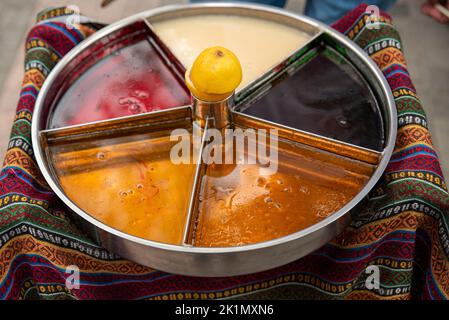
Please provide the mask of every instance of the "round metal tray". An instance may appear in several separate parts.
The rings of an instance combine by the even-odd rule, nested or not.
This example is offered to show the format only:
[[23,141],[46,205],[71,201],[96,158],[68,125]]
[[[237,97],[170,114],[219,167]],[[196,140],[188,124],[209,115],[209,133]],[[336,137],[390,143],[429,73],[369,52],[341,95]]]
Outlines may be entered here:
[[[361,49],[347,38],[325,25],[306,17],[264,6],[227,4],[204,4],[200,5],[170,6],[144,12],[122,20],[101,30],[76,47],[60,61],[48,77],[39,95],[35,108],[32,130],[33,145],[37,162],[48,184],[67,207],[72,216],[99,244],[123,257],[144,265],[172,273],[196,276],[228,276],[258,272],[286,264],[306,255],[322,246],[339,234],[351,220],[351,216],[380,178],[392,154],[396,136],[396,110],[390,89],[379,69]],[[357,195],[339,210],[323,220],[307,228],[280,238],[255,244],[231,247],[196,247],[189,243],[187,234],[193,229],[192,222],[200,177],[197,173],[202,170],[199,164],[193,189],[184,242],[179,246],[151,241],[127,234],[102,223],[76,205],[61,188],[50,154],[52,144],[63,141],[81,142],[111,134],[116,136],[128,131],[137,131],[150,125],[151,130],[168,130],[175,125],[188,127],[193,112],[190,105],[115,119],[61,127],[55,120],[58,115],[58,101],[77,79],[98,62],[131,43],[135,38],[144,34],[161,54],[175,76],[181,80],[184,68],[154,32],[151,26],[154,22],[181,17],[206,14],[222,14],[261,18],[297,28],[310,35],[310,40],[278,65],[267,72],[263,76],[237,92],[233,117],[236,124],[243,127],[264,128],[276,128],[282,138],[323,151],[330,155],[357,162],[372,168],[369,179]],[[318,125],[314,119],[306,119],[295,128],[288,122],[279,124],[273,117],[268,120],[252,106],[270,95],[270,90],[281,84],[310,60],[310,52],[318,53],[322,47],[328,48],[352,70],[375,103],[374,121],[380,130],[374,141],[372,135],[360,140],[353,138],[364,134],[356,131],[352,136],[340,135],[336,132],[326,132],[326,125]],[[326,68],[320,71],[326,77]],[[331,114],[334,106],[328,107]]]

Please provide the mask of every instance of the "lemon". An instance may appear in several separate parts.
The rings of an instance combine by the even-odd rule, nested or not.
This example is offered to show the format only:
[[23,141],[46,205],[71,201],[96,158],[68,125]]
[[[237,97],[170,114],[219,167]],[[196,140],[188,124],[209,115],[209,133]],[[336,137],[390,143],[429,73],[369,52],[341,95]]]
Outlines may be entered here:
[[192,66],[186,73],[186,83],[193,95],[202,100],[211,101],[216,101],[223,100],[229,97],[241,83],[242,79],[242,67],[236,55],[228,49],[219,46],[206,49],[197,57]]

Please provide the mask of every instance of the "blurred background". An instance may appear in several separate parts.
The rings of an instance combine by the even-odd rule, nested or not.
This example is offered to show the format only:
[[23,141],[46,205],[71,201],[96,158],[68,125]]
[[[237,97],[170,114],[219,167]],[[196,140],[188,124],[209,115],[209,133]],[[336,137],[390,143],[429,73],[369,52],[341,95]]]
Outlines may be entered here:
[[[422,14],[420,8],[424,0],[399,0],[389,12],[392,16],[402,38],[406,57],[411,75],[428,116],[431,133],[442,163],[445,177],[449,179],[449,40],[449,25],[443,25]],[[23,72],[24,50],[24,43],[27,32],[34,23],[36,14],[43,9],[54,6],[75,5],[79,7],[82,13],[99,21],[108,23],[144,10],[171,4],[186,3],[188,0],[117,0],[105,8],[100,8],[101,0],[0,0],[0,25],[1,29],[0,38],[1,49],[0,60],[0,158],[3,159],[6,148],[19,94]],[[286,9],[300,14],[304,10],[305,0],[288,0]]]

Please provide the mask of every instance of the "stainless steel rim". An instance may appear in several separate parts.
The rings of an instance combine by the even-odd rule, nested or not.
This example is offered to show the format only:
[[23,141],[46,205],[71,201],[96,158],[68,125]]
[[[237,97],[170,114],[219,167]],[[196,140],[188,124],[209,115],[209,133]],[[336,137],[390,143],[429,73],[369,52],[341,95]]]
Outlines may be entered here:
[[[148,246],[165,251],[207,255],[248,252],[276,246],[291,242],[307,236],[335,222],[351,211],[373,188],[382,175],[388,163],[394,149],[397,127],[395,103],[389,86],[380,70],[370,58],[354,43],[344,36],[329,27],[309,18],[266,6],[243,4],[218,4],[179,5],[169,6],[140,13],[117,22],[101,30],[76,47],[61,60],[47,78],[41,90],[36,103],[32,128],[32,141],[37,163],[50,187],[54,190],[60,199],[73,211],[85,220],[97,228],[113,235],[144,246]],[[284,237],[260,243],[236,247],[212,248],[192,247],[160,243],[132,236],[107,226],[86,213],[73,203],[62,191],[52,177],[45,159],[45,152],[40,142],[39,134],[42,129],[38,120],[43,116],[42,111],[46,94],[51,87],[57,75],[63,70],[65,66],[87,47],[111,32],[119,29],[135,20],[186,9],[203,9],[205,8],[233,8],[259,10],[283,17],[293,18],[302,21],[331,35],[350,49],[358,58],[362,60],[379,85],[388,106],[387,112],[384,116],[388,125],[388,135],[386,139],[386,146],[381,154],[381,160],[369,181],[357,195],[347,204],[329,217],[314,225]]]

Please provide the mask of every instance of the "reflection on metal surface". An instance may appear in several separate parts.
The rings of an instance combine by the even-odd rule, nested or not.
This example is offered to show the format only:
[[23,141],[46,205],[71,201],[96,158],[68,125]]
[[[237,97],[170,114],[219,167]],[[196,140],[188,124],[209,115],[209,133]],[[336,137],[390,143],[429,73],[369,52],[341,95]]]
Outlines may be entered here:
[[204,128],[207,121],[211,122],[211,128],[221,129],[230,128],[232,120],[231,117],[231,112],[233,100],[234,96],[232,96],[225,100],[213,102],[203,101],[193,97],[193,114],[194,120],[198,123],[200,127]]

